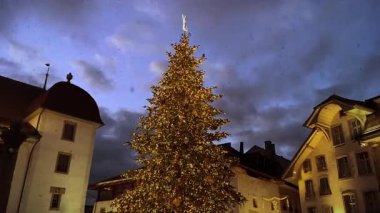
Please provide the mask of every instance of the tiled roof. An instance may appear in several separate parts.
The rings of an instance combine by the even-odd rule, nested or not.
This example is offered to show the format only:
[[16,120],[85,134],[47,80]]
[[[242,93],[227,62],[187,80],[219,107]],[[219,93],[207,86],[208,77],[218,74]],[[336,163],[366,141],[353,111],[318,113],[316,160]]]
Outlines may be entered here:
[[26,114],[26,111],[31,102],[39,96],[43,91],[43,89],[11,79],[1,76],[0,77],[0,121],[3,123],[10,123],[14,121],[20,120],[24,118]]

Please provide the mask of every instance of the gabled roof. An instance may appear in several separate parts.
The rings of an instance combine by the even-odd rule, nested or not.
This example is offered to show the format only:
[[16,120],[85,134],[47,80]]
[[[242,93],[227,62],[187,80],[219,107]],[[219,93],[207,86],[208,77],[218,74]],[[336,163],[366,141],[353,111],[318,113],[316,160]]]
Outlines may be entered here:
[[313,108],[313,112],[311,114],[304,123],[303,125],[308,128],[314,128],[313,124],[315,124],[322,109],[323,110],[326,106],[331,105],[336,105],[340,107],[340,110],[346,111],[355,110],[359,110],[363,112],[365,114],[369,114],[373,111],[371,108],[370,101],[365,101],[367,102],[360,101],[344,98],[340,96],[334,94],[329,97]]
[[310,152],[310,150],[308,150],[308,147],[312,148],[315,147],[316,144],[312,144],[310,143],[317,141],[312,139],[318,134],[319,134],[319,136],[323,136],[316,130],[313,130],[306,139],[303,144],[299,148],[291,161],[289,165],[286,169],[282,176],[282,179],[286,179],[293,176],[293,171],[298,169],[297,168],[300,166],[300,162],[303,162],[306,157],[307,157],[308,153],[305,152]]
[[328,114],[323,115],[323,110],[329,110],[335,113],[339,113],[343,112],[347,114],[351,115],[357,118],[362,124],[365,123],[366,117],[374,112],[377,105],[374,101],[378,101],[379,96],[369,99],[365,101],[361,101],[353,100],[341,97],[337,95],[332,95],[322,102],[315,107],[312,113],[305,122],[304,126],[313,130],[311,132],[297,152],[293,158],[289,166],[281,178],[286,179],[293,176],[293,172],[300,166],[304,159],[312,150],[308,148],[314,148],[321,139],[321,138],[325,137],[327,141],[330,138],[326,132],[325,127],[318,125],[314,125],[324,119],[320,119],[319,116],[324,117],[322,116],[328,117]]

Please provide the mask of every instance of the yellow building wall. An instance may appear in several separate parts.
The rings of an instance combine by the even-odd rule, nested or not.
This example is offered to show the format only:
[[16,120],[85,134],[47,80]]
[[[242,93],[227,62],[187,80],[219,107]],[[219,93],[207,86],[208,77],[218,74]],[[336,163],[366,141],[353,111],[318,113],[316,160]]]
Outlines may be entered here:
[[[342,196],[342,193],[352,189],[355,192],[358,204],[359,212],[365,212],[363,192],[368,191],[378,191],[378,182],[377,180],[373,162],[373,153],[370,147],[362,147],[358,142],[351,139],[350,129],[348,121],[354,117],[348,116],[342,116],[344,117],[335,116],[329,126],[334,126],[340,124],[342,127],[344,135],[345,144],[336,146],[334,146],[331,137],[331,133],[329,129],[329,138],[323,137],[316,137],[318,141],[313,141],[317,146],[312,148],[313,152],[304,158],[311,159],[312,171],[305,173],[301,165],[296,173],[299,174],[298,184],[302,208],[302,212],[307,212],[307,207],[317,207],[320,213],[323,206],[333,206],[333,213],[344,213],[345,209]],[[367,150],[369,156],[373,173],[368,175],[358,175],[356,160],[356,153],[362,152]],[[339,179],[338,174],[337,159],[344,156],[348,156],[351,164],[351,171],[352,177]],[[319,179],[322,177],[328,177],[329,184],[332,194],[319,196]],[[313,180],[313,184],[316,197],[310,200],[305,200],[305,180]],[[317,172],[316,157],[320,155],[324,155],[327,163],[327,171]]]
[[[288,197],[290,202],[292,202],[293,210],[300,209],[299,204],[298,190],[285,185],[283,182],[279,181],[271,180],[249,176],[244,169],[240,168],[234,168],[235,176],[235,185],[238,191],[247,199],[246,203],[235,210],[235,212],[244,213],[270,213],[275,212],[279,213],[284,212],[290,212],[287,210],[283,210],[282,206],[282,202],[278,202],[276,207],[272,210],[270,199],[275,197],[280,198]],[[253,199],[255,199],[257,205],[256,209],[253,204]]]
[[[99,124],[87,121],[48,110],[43,110],[41,116],[38,130],[42,136],[40,141],[36,145],[32,158],[27,178],[25,184],[25,189],[22,198],[20,208],[20,212],[30,213],[39,212],[58,212],[77,213],[84,212],[85,199],[90,171],[96,130]],[[12,213],[16,212],[22,184],[27,161],[26,157],[30,151],[31,145],[24,143],[21,147],[16,167],[15,176],[12,183],[11,190],[11,195],[6,213]],[[68,174],[55,173],[55,169],[58,152],[71,153],[71,159]],[[58,187],[65,188],[65,193],[62,195],[59,210],[49,210],[51,199],[50,187]],[[61,138],[63,127],[65,121],[76,122],[76,130],[74,142],[62,140]],[[37,125],[39,113],[35,113],[28,121],[37,129]]]

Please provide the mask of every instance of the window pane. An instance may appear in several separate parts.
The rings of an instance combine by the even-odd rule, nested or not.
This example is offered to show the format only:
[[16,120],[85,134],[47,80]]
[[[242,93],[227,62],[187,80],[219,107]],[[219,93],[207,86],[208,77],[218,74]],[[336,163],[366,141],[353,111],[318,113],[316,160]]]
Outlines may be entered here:
[[64,124],[62,135],[62,139],[72,141],[74,141],[76,126],[74,123],[70,123],[66,122]]
[[252,205],[253,203],[253,208],[258,208],[258,206],[255,198],[253,198],[252,203],[253,201]]
[[351,177],[350,165],[349,164],[348,157],[343,157],[337,160],[338,171],[338,175],[340,179],[341,178]]
[[313,199],[315,194],[314,191],[313,184],[312,180],[306,180],[305,183],[305,198],[308,199]]
[[307,210],[308,213],[317,213],[317,208],[315,207],[308,207]]
[[322,207],[322,213],[333,213],[333,207],[332,206],[324,205]]
[[308,172],[311,171],[311,164],[310,159],[306,159],[303,163],[303,168],[304,172]]
[[347,213],[358,213],[356,199],[355,194],[345,194],[344,196],[343,194],[343,199],[346,212]]
[[351,134],[351,139],[354,140],[359,134],[360,136],[360,134],[362,130],[360,122],[356,119],[353,119],[349,121],[349,123]]
[[50,209],[59,209],[60,202],[61,196],[60,194],[52,194],[51,202],[50,207]]
[[356,153],[357,164],[358,170],[359,175],[370,174],[372,173],[372,171],[368,154],[367,152]]
[[325,171],[327,170],[326,159],[325,161],[325,156],[321,155],[322,156],[318,156],[316,157],[317,169],[319,171]]
[[333,144],[336,145],[344,144],[345,143],[344,141],[344,137],[341,125],[334,127],[332,129]]
[[376,213],[380,211],[380,208],[378,208],[377,194],[376,191],[368,191],[370,192],[365,192],[364,195],[365,203],[366,213]]
[[57,158],[56,167],[56,172],[64,173],[68,173],[69,169],[70,162],[71,156],[72,155],[61,153],[59,153]]
[[330,191],[329,183],[327,177],[323,178],[321,178],[320,181],[320,195],[327,195],[331,194],[331,189]]

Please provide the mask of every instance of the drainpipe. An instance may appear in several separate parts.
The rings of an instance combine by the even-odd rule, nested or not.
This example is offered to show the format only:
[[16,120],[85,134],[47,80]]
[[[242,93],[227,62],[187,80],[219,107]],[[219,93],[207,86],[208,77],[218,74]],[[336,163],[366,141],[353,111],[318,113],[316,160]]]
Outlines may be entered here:
[[22,122],[14,122],[9,128],[3,131],[0,136],[4,142],[3,149],[1,154],[0,171],[0,212],[6,212],[11,186],[12,181],[16,163],[19,148],[22,143],[27,137],[26,133],[22,131]]
[[[17,213],[20,213],[20,209],[23,197],[23,196],[25,189],[25,185],[27,178],[29,170],[31,164],[32,156],[34,152],[35,148],[40,141],[41,137],[33,144],[28,160],[27,167],[25,173],[22,185],[21,192],[17,208]],[[38,117],[37,124],[36,123],[36,128],[37,132],[38,132],[41,116],[45,109],[43,107]]]

